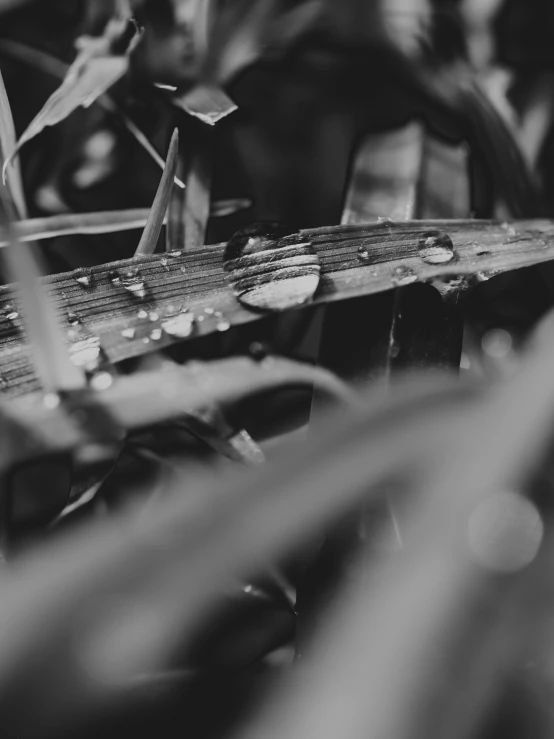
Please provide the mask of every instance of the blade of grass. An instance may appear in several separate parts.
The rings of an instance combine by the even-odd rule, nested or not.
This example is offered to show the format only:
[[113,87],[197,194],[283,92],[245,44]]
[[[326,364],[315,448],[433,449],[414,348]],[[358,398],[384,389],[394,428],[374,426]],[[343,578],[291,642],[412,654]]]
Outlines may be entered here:
[[[9,153],[15,149],[17,139],[15,129],[11,108],[1,71],[0,72],[0,159],[3,166],[9,155]],[[27,211],[22,181],[21,170],[19,160],[8,174],[6,182],[10,195],[20,220],[27,217]]]
[[134,256],[142,256],[151,254],[155,252],[158,241],[171,198],[178,160],[179,134],[175,128],[169,147],[165,168],[151,209],[149,218],[146,226]]
[[[105,211],[90,213],[66,214],[43,218],[30,219],[12,224],[13,229],[17,236],[18,241],[25,242],[53,239],[61,236],[82,235],[96,235],[121,232],[145,228],[151,210],[146,208],[115,211]],[[221,201],[214,201],[210,208],[210,217],[215,218],[224,217],[248,208],[252,207],[252,202],[245,198]],[[4,239],[0,230],[0,248],[7,246],[8,241]],[[174,242],[180,245],[171,248],[181,248],[184,242],[184,236]],[[182,190],[179,188],[181,205],[183,203]],[[164,219],[164,224],[168,222],[168,218]],[[180,209],[184,210],[183,204]]]
[[34,360],[35,369],[45,391],[68,391],[82,388],[85,384],[85,374],[74,365],[70,358],[61,330],[46,290],[40,281],[41,273],[37,257],[32,252],[28,246],[18,245],[11,224],[12,219],[10,203],[3,196],[0,222],[10,242],[9,247],[3,251],[9,279],[15,283],[19,294],[19,309],[22,315],[27,338]]

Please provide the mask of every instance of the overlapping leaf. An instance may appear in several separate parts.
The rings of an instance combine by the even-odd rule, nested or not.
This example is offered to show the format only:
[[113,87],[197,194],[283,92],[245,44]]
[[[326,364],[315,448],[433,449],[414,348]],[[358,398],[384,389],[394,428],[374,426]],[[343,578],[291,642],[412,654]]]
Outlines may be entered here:
[[25,131],[4,165],[4,170],[23,145],[42,131],[45,127],[54,125],[63,120],[78,107],[88,107],[122,77],[127,73],[129,66],[129,57],[141,39],[141,31],[132,19],[113,19],[107,26],[103,36],[95,38],[83,37],[76,42],[79,50],[78,56],[69,69],[62,85],[49,99],[43,108]]

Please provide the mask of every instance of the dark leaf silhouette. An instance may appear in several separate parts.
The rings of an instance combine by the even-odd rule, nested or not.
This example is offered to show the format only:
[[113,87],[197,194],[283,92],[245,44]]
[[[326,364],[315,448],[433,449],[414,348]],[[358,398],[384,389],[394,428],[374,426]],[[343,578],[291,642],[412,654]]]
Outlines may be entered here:
[[37,135],[47,126],[52,126],[63,120],[80,106],[88,107],[122,77],[127,73],[129,66],[129,57],[141,39],[141,32],[133,20],[126,18],[110,20],[102,37],[83,37],[77,42],[78,56],[69,69],[62,85],[49,99],[43,108],[20,138],[4,165],[4,170],[23,145]]

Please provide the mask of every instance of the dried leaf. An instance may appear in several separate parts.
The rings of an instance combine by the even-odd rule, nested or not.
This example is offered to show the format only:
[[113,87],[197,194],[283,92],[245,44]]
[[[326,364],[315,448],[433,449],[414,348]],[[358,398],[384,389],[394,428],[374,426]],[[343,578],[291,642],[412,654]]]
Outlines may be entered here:
[[128,72],[129,64],[129,57],[140,41],[142,33],[133,21],[126,19],[113,19],[108,25],[102,37],[82,37],[77,43],[79,54],[69,69],[62,85],[49,99],[41,111],[31,123],[18,142],[16,148],[11,152],[4,166],[4,170],[23,145],[37,135],[47,126],[52,126],[63,120],[78,107],[88,107]]
[[142,256],[155,253],[156,248],[173,190],[178,160],[179,134],[175,128],[169,147],[165,168],[153,203],[148,221],[134,256]]

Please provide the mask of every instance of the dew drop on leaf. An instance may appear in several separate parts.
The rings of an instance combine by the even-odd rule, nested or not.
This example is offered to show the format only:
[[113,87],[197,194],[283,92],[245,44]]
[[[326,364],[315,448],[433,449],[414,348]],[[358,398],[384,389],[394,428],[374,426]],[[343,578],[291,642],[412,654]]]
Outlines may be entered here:
[[442,264],[450,262],[454,259],[455,255],[453,244],[449,235],[444,232],[435,230],[423,233],[418,242],[418,252],[420,257],[428,264]]
[[266,311],[283,310],[304,304],[312,299],[318,287],[320,278],[320,262],[317,254],[310,243],[304,240],[299,232],[276,223],[256,223],[238,231],[227,244],[224,256],[224,267],[234,294],[239,302],[249,308]]
[[168,335],[177,338],[188,338],[193,332],[195,319],[194,314],[188,313],[182,313],[168,318],[162,322],[161,327]]
[[114,378],[110,373],[106,372],[99,372],[92,377],[90,381],[90,385],[94,390],[98,391],[102,391],[107,389],[112,386],[114,382]]
[[82,287],[86,288],[90,288],[92,286],[94,278],[91,270],[87,268],[79,268],[74,271],[73,276],[74,280]]
[[398,286],[402,286],[410,284],[416,282],[418,278],[416,273],[410,267],[404,266],[400,266],[395,268],[392,272],[392,278],[393,284]]
[[142,299],[146,297],[146,289],[144,280],[138,267],[132,267],[119,270],[118,274],[122,287],[129,292],[135,297],[139,299]]
[[75,326],[79,325],[80,321],[79,316],[73,312],[69,312],[67,315],[67,319],[69,323],[71,326]]

